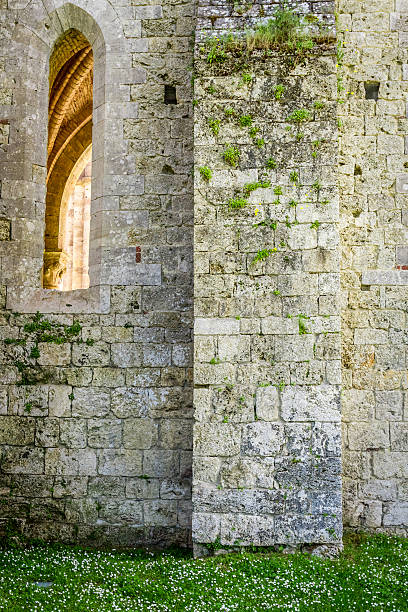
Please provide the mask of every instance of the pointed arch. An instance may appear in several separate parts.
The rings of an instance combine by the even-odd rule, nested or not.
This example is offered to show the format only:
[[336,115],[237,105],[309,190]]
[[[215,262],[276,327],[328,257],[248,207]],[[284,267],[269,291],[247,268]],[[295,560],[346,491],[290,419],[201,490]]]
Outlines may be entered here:
[[[33,228],[29,240],[23,235],[18,240],[12,266],[22,272],[10,277],[7,306],[22,312],[74,312],[75,308],[96,311],[100,308],[106,309],[111,281],[107,262],[111,262],[113,249],[117,246],[105,228],[111,211],[119,207],[118,196],[125,190],[131,189],[130,176],[123,176],[123,158],[128,151],[123,132],[123,118],[129,116],[129,90],[125,80],[132,77],[132,57],[122,21],[108,0],[71,0],[34,0],[26,4],[15,2],[16,22],[12,30],[14,48],[21,48],[20,80],[22,84],[14,99],[19,111],[12,163],[16,160],[20,169],[15,189],[15,228],[19,227],[19,217],[29,217]],[[57,200],[61,202],[64,185],[77,160],[92,141],[92,189],[89,268],[90,288],[74,292],[70,296],[43,289],[42,277],[45,247],[51,252],[58,251],[60,209],[54,210],[57,221],[57,229],[44,240],[45,220],[52,208],[45,206],[47,184],[53,183],[53,175],[61,177]],[[50,86],[54,87],[54,107],[60,109],[66,102],[70,103],[63,77],[57,77],[69,53],[73,57],[69,72],[83,78],[82,83],[88,87],[90,82],[90,69],[84,74],[76,72],[83,59],[91,55],[85,51],[87,45],[91,47],[93,56],[93,106],[83,104],[72,131],[57,119],[51,126],[52,140],[47,140],[47,127]],[[114,139],[105,137],[107,133],[116,134]],[[64,174],[58,171],[65,167]],[[64,37],[69,39],[62,45]]]

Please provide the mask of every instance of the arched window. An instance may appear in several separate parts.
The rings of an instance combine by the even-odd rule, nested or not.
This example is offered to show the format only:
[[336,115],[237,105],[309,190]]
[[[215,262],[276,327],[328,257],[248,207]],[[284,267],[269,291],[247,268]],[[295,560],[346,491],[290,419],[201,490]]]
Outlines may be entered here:
[[92,151],[93,73],[93,52],[90,43],[78,30],[70,29],[58,40],[50,57],[49,78],[50,82],[49,97],[47,180],[45,227],[45,242],[43,276],[43,288],[68,291],[74,289],[85,289],[89,287],[89,251]]

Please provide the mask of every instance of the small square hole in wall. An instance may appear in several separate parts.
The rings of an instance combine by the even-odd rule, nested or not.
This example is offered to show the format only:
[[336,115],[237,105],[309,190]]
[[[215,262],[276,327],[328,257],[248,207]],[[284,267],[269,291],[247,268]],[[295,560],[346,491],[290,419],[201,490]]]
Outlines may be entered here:
[[176,87],[174,86],[169,85],[165,85],[164,99],[164,103],[167,104],[177,104],[177,102]]
[[380,84],[377,82],[366,82],[364,83],[365,93],[365,98],[367,99],[378,100],[378,96]]

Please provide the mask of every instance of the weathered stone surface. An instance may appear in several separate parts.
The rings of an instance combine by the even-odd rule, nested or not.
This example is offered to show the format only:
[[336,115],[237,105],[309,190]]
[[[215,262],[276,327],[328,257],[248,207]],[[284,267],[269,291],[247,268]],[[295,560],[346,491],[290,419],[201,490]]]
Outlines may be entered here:
[[124,422],[123,439],[124,447],[132,449],[149,449],[157,443],[158,433],[158,425],[149,419],[137,418],[129,418]]
[[256,414],[258,419],[266,421],[274,421],[278,419],[279,399],[278,392],[276,388],[272,386],[264,387],[258,388],[256,395]]
[[238,454],[240,449],[241,435],[241,431],[239,427],[233,425],[221,423],[217,424],[195,424],[195,445],[194,449],[197,455],[208,456],[229,456]]
[[177,502],[169,500],[157,500],[153,501],[147,501],[143,503],[144,509],[145,524],[149,526],[175,526],[177,519]]
[[26,417],[2,416],[0,418],[0,445],[8,444],[18,446],[23,446],[34,443],[35,429],[35,419]]
[[349,446],[351,450],[359,450],[378,449],[389,448],[390,444],[389,433],[389,427],[388,423],[378,422],[373,423],[360,423],[348,425],[348,434]]
[[242,447],[242,451],[244,455],[259,456],[275,456],[280,453],[282,447],[285,441],[284,430],[283,424],[258,422],[247,425],[243,432]]
[[[85,12],[73,3],[48,14],[39,3],[1,2],[5,42],[0,63],[0,145],[5,173],[1,180],[0,383],[0,488],[7,498],[0,516],[29,518],[26,535],[90,543],[97,524],[102,544],[127,545],[187,543],[193,514],[196,541],[202,544],[220,538],[224,545],[309,543],[331,546],[341,535],[340,398],[345,426],[343,436],[344,521],[354,528],[403,532],[407,527],[407,352],[408,220],[406,154],[407,35],[403,1],[304,3],[301,8],[324,20],[336,10],[340,39],[345,38],[344,56],[336,67],[334,48],[315,46],[312,58],[282,71],[281,56],[274,52],[260,63],[255,52],[246,68],[253,78],[243,86],[231,60],[210,65],[196,48],[194,93],[187,81],[193,55],[190,37],[196,27],[196,40],[249,27],[262,11],[256,3],[247,15],[240,15],[227,3],[199,8],[199,21],[192,23],[193,7],[163,1],[163,5],[126,7],[122,1],[87,3]],[[64,291],[41,289],[45,246],[47,284],[50,253],[60,262],[64,230],[63,191],[74,164],[92,142],[92,213],[89,236],[91,288]],[[67,147],[54,157],[52,110],[49,131],[52,159],[47,157],[48,90],[60,67],[53,50],[61,51],[60,23],[74,40],[86,38],[93,47],[94,92],[91,78],[81,84],[95,123],[71,134],[83,118],[70,115],[54,145]],[[177,104],[166,104],[163,75],[174,85]],[[298,126],[289,117],[295,108],[309,110],[310,118]],[[231,145],[240,151],[236,166],[228,164],[223,152]],[[255,136],[238,119],[246,114],[259,131]],[[194,453],[194,514],[189,498]],[[242,209],[227,205],[231,198],[247,198]],[[84,107],[74,98],[62,115]],[[209,166],[213,178],[205,182],[199,168]],[[208,123],[209,117],[220,121],[217,135]],[[46,336],[58,324],[58,340]],[[281,100],[274,94],[279,83],[284,88]],[[196,422],[194,449],[192,426],[193,408]],[[268,17],[277,7],[264,7]]]
[[72,417],[83,417],[87,418],[92,417],[103,417],[107,415],[110,409],[110,395],[108,391],[97,388],[75,388],[73,392],[72,409]]
[[140,451],[134,450],[124,450],[122,449],[114,450],[105,449],[98,452],[98,472],[100,475],[115,476],[139,476],[142,472],[142,455]]
[[68,418],[60,420],[60,444],[68,448],[86,448],[87,444],[87,420],[75,417],[77,418]]
[[100,503],[99,516],[99,521],[111,524],[122,524],[143,525],[143,513],[142,502],[131,500],[120,501],[116,500],[108,501],[105,500]]
[[336,387],[328,385],[320,385],[322,386],[300,387],[289,387],[285,389],[282,394],[282,418],[286,421],[317,421],[338,422],[340,419],[340,396],[339,391]]
[[48,474],[73,476],[78,475],[95,475],[97,462],[95,452],[90,449],[75,449],[51,448],[46,450],[45,459],[45,473]]

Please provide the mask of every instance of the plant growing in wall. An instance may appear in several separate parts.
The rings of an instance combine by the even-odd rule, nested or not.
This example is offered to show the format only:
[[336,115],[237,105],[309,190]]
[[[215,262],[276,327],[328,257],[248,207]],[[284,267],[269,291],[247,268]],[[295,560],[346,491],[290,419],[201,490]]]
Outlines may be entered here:
[[271,255],[277,252],[277,248],[273,248],[271,249],[263,249],[259,250],[253,259],[251,263],[251,265],[253,265],[258,262],[261,262],[265,260]]
[[212,132],[216,137],[219,133],[221,122],[219,119],[209,118],[208,121],[209,126]]
[[199,168],[200,176],[201,174],[202,179],[208,182],[212,177],[212,171],[209,167],[205,166],[203,166]]
[[31,322],[25,324],[20,333],[23,336],[17,339],[13,338],[6,338],[4,342],[9,346],[17,349],[8,356],[11,359],[22,377],[17,385],[31,385],[43,380],[45,376],[45,371],[35,362],[40,356],[40,343],[47,343],[59,345],[71,342],[82,343],[82,339],[79,337],[82,329],[79,323],[75,322],[70,326],[57,323],[47,320],[42,314],[38,313],[33,317]]
[[229,145],[224,151],[222,155],[225,162],[232,167],[237,167],[241,155],[239,150],[236,146]]

